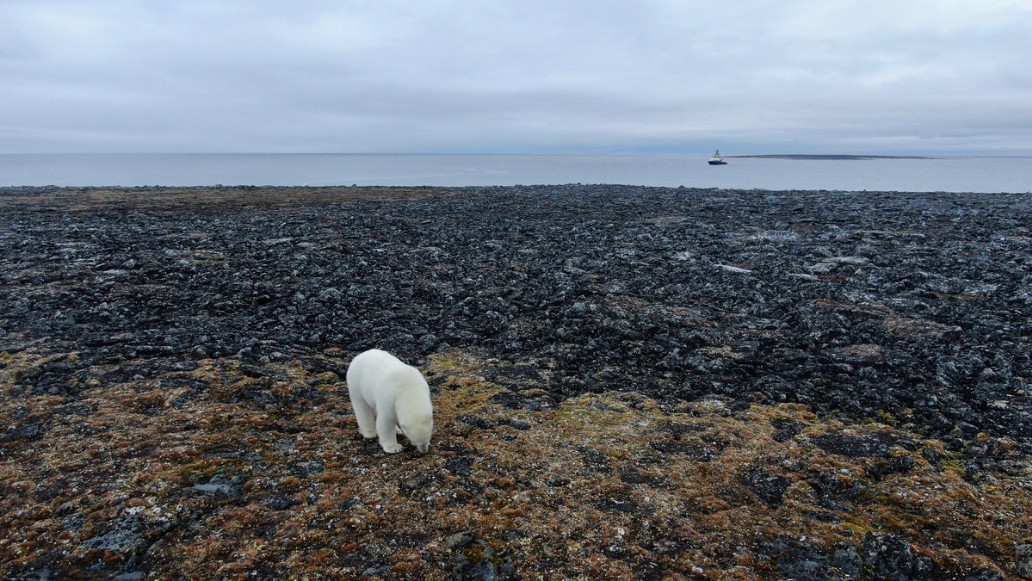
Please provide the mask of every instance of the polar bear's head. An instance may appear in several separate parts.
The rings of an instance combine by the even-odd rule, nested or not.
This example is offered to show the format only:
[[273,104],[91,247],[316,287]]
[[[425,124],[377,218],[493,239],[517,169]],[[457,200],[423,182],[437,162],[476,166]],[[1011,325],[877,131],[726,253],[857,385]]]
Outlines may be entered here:
[[402,432],[410,442],[421,454],[428,451],[433,429],[433,420],[432,409],[428,401],[424,404],[420,402],[405,402],[411,405],[398,405],[398,424]]

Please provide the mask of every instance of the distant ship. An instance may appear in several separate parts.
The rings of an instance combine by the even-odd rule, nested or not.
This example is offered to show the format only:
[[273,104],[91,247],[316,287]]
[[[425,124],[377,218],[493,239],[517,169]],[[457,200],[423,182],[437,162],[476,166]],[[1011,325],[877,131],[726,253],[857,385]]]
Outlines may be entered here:
[[726,165],[727,163],[721,156],[718,149],[715,153],[708,161],[708,165]]

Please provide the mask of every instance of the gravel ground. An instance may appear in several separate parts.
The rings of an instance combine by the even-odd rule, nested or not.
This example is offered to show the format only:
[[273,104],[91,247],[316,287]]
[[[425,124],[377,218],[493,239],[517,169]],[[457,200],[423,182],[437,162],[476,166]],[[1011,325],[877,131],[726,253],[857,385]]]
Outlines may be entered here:
[[[463,425],[492,430],[502,410],[521,418],[557,412],[568,402],[632,392],[654,403],[656,414],[685,413],[685,403],[710,402],[722,415],[754,413],[759,409],[804,409],[819,421],[844,426],[878,425],[897,434],[890,442],[815,432],[807,442],[833,455],[877,460],[874,476],[908,472],[915,460],[893,460],[889,450],[911,437],[931,467],[943,455],[968,486],[991,486],[1008,479],[1029,495],[1027,456],[1032,449],[1032,236],[1028,195],[737,191],[570,185],[459,189],[345,188],[99,189],[28,188],[0,190],[0,350],[7,370],[0,442],[9,468],[66,418],[99,413],[85,403],[94,390],[164,377],[166,386],[210,393],[211,385],[176,376],[215,361],[232,361],[238,374],[258,379],[293,361],[309,361],[304,373],[342,375],[349,356],[375,346],[426,367],[442,354],[462,352],[482,360],[481,379],[493,385],[491,413],[469,414]],[[778,505],[794,478],[757,469],[738,479],[768,505]],[[327,397],[312,386],[288,396],[252,390],[234,398],[267,406],[324,405]],[[778,571],[805,578],[801,563],[819,560],[804,541],[770,538],[761,554],[801,554]],[[852,549],[866,575],[880,577],[878,559],[861,560],[863,550],[905,552],[896,538],[866,537]],[[941,574],[945,565],[913,556],[901,566],[913,576]],[[1013,576],[1023,564],[1020,548],[995,556],[995,569]],[[519,576],[518,566],[466,556],[468,572],[490,561],[496,575]],[[784,442],[804,431],[810,420],[780,418]],[[81,550],[112,550],[112,538],[80,542]],[[144,560],[113,560],[112,570],[132,573]],[[30,562],[32,572],[62,559],[52,555]],[[209,480],[210,490],[237,491],[231,481]],[[19,398],[50,404],[54,411],[18,404]]]

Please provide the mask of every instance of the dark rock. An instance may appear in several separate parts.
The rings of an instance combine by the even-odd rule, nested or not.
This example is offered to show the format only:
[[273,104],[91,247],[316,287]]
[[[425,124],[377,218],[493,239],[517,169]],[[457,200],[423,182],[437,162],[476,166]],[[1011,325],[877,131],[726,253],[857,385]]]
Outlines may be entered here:
[[324,471],[324,467],[322,463],[315,461],[306,461],[304,462],[297,462],[289,464],[288,466],[291,472],[296,475],[302,477],[307,477],[321,473]]
[[421,336],[418,341],[418,349],[420,353],[427,354],[432,353],[435,348],[439,345],[440,341],[438,337],[430,332]]
[[889,456],[891,439],[885,436],[875,435],[853,436],[841,434],[828,434],[811,438],[814,444],[828,452],[854,458],[861,457],[876,457],[883,458]]
[[496,423],[486,418],[469,414],[464,414],[457,417],[456,420],[457,420],[481,429],[493,429]]
[[781,536],[769,541],[761,542],[757,548],[760,553],[771,556],[776,564],[779,571],[784,578],[796,579],[810,581],[836,578],[827,556],[815,545],[807,540],[799,540],[785,536]]
[[863,568],[863,561],[856,547],[849,543],[841,542],[835,548],[832,558],[832,563],[842,574],[848,578],[860,578]]
[[275,494],[266,497],[261,500],[261,503],[274,510],[286,510],[291,508],[298,503],[294,497],[282,494]]
[[131,517],[118,520],[112,529],[102,535],[88,539],[79,546],[83,549],[88,550],[92,549],[117,553],[131,553],[142,552],[148,545],[144,532],[145,528],[141,517]]
[[508,426],[513,428],[519,430],[523,431],[531,429],[532,425],[530,423],[520,420],[516,420],[508,418],[503,418],[498,420],[499,424]]
[[699,462],[710,462],[714,456],[714,448],[705,442],[697,440],[690,440],[669,439],[665,440],[652,440],[648,443],[653,449],[664,454],[683,454],[694,461]]
[[420,497],[428,488],[434,480],[434,476],[429,473],[421,473],[412,476],[403,480],[399,483],[399,490],[405,495]]
[[909,472],[915,466],[915,459],[911,456],[907,455],[875,460],[867,467],[866,472],[868,476],[874,479],[879,479],[891,474],[904,473]]
[[581,448],[580,451],[584,464],[589,468],[597,472],[608,473],[612,470],[611,466],[606,456],[602,453],[596,450],[589,448]]
[[499,573],[494,564],[488,560],[483,560],[467,568],[459,575],[459,579],[463,581],[502,581],[506,578]]
[[744,484],[771,508],[776,508],[782,504],[784,493],[791,484],[791,480],[785,477],[771,473],[759,468],[753,468],[748,470],[744,477]]
[[818,502],[822,507],[832,510],[849,511],[852,503],[862,500],[867,494],[869,487],[854,476],[849,474],[822,472],[811,477],[809,482],[818,496]]
[[964,577],[964,581],[1004,581],[1006,577],[1001,572],[988,569],[980,569],[971,571]]
[[486,375],[491,381],[506,387],[521,386],[525,388],[538,386],[542,381],[540,371],[529,365],[506,365],[508,366],[494,367],[490,368]]
[[628,494],[620,493],[613,493],[597,499],[592,503],[598,508],[603,511],[612,513],[635,514],[639,512],[640,508],[640,503],[636,498]]
[[908,543],[898,535],[869,533],[864,537],[862,554],[866,572],[874,578],[901,581],[929,578],[933,572],[931,565],[925,558],[915,557]]
[[131,557],[130,562],[145,551],[153,542],[172,527],[173,523],[163,518],[149,519],[135,511],[129,510],[116,520],[111,528],[104,534],[85,540],[79,547],[85,550],[95,550],[111,552]]
[[776,441],[783,442],[793,438],[805,428],[804,423],[792,420],[777,419],[771,422],[776,431],[774,438]]
[[550,409],[556,405],[554,399],[551,395],[536,393],[530,394],[522,392],[502,391],[492,396],[489,400],[492,403],[496,403],[510,409],[533,411],[540,411]]
[[62,527],[68,530],[77,530],[85,524],[86,520],[86,515],[80,512],[76,512],[65,517],[61,520]]
[[10,443],[25,440],[34,440],[40,437],[42,431],[39,425],[31,424],[32,425],[21,426],[10,428],[0,433],[0,444]]
[[365,577],[369,577],[378,576],[390,570],[390,566],[386,564],[378,564],[368,567],[362,571],[361,576]]
[[1025,579],[1032,579],[1032,544],[1019,544],[1015,546],[1015,565],[1017,575]]
[[645,484],[656,487],[661,485],[664,481],[662,478],[644,473],[632,467],[628,467],[620,472],[620,480],[628,484]]
[[444,468],[456,476],[462,476],[467,477],[471,475],[472,460],[467,456],[455,456],[446,461]]

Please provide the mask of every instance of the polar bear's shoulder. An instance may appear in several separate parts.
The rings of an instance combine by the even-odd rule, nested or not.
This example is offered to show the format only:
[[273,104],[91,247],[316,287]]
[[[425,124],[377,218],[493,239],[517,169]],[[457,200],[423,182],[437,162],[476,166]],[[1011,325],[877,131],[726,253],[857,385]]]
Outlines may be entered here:
[[367,383],[386,383],[396,388],[421,387],[426,385],[421,373],[417,368],[406,364],[390,353],[377,349],[372,349],[355,356],[349,366],[348,371],[349,382],[354,381],[358,387],[365,388],[372,387]]
[[357,355],[352,359],[351,366],[391,366],[399,364],[404,365],[402,362],[388,352],[377,349],[370,349]]

